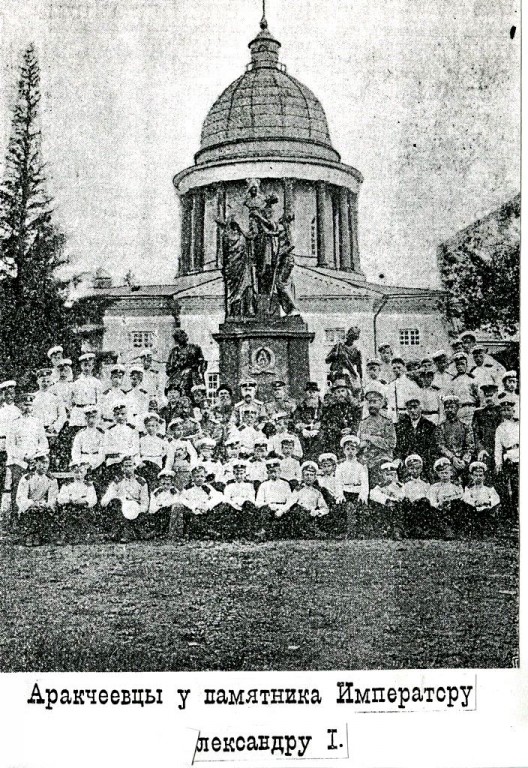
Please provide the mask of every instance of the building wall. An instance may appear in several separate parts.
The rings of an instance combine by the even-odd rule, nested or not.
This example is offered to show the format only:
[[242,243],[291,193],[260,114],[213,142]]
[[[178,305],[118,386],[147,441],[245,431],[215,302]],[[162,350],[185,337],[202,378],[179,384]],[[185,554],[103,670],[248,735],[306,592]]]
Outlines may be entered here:
[[[310,377],[324,387],[327,375],[325,359],[331,348],[352,325],[360,328],[360,345],[365,359],[375,355],[373,326],[374,314],[370,300],[357,298],[353,300],[317,300],[301,305],[302,316],[315,337],[310,347]],[[449,347],[449,339],[445,323],[440,313],[434,307],[414,309],[407,304],[397,307],[392,311],[380,313],[377,320],[377,345],[386,341],[392,345],[395,354],[401,355],[405,359],[419,359],[432,354],[436,349]],[[155,359],[165,363],[173,343],[174,318],[167,314],[142,314],[137,309],[133,314],[127,309],[120,310],[114,308],[111,314],[105,315],[105,331],[104,350],[121,351],[121,358],[126,364],[136,357],[139,349],[133,346],[130,335],[135,332],[149,332],[153,334],[153,350]],[[194,297],[186,301],[182,299],[179,320],[180,327],[187,332],[191,342],[201,346],[208,365],[208,374],[218,373],[218,346],[212,337],[224,319],[223,306],[215,299]],[[408,331],[407,339],[419,340],[418,344],[401,344],[400,331]]]

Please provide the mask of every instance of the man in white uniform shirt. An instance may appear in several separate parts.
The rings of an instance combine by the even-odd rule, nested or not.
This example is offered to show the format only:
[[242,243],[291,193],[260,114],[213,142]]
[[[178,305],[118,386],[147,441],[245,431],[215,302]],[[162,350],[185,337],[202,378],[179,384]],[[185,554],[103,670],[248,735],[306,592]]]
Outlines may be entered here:
[[432,358],[436,368],[433,378],[432,384],[437,387],[438,387],[442,395],[447,393],[453,377],[448,369],[449,365],[449,359],[445,350],[441,349],[436,352],[432,355]]
[[110,484],[101,501],[101,507],[107,510],[107,519],[113,540],[118,540],[122,543],[126,543],[132,540],[141,538],[142,521],[141,516],[148,512],[149,506],[149,492],[147,482],[141,477],[135,474],[135,458],[131,456],[125,456],[120,463],[120,472]]
[[105,458],[103,478],[103,484],[106,484],[115,478],[116,472],[119,468],[124,457],[130,457],[137,463],[139,456],[139,434],[133,425],[127,422],[127,401],[115,402],[114,409],[114,424],[105,432],[104,439],[104,448]]
[[56,469],[57,440],[58,436],[67,420],[67,414],[66,409],[61,399],[54,393],[50,390],[52,369],[40,369],[37,373],[37,380],[39,389],[35,394],[33,402],[33,415],[43,424],[50,446],[50,461],[52,468]]
[[143,376],[143,368],[139,365],[134,365],[129,368],[129,373],[131,388],[126,392],[125,397],[127,403],[128,419],[139,431],[143,426],[142,421],[143,416],[148,410],[149,395],[142,382]]
[[497,474],[501,475],[506,488],[508,506],[511,517],[516,518],[518,512],[519,492],[519,459],[520,425],[519,421],[513,417],[516,402],[513,398],[505,397],[500,403],[500,411],[502,420],[496,430],[495,437],[495,463]]
[[14,404],[16,388],[16,381],[12,380],[7,380],[0,383],[0,505],[4,489],[7,469],[7,453],[6,446],[7,434],[11,427],[13,421],[21,415],[19,408]]
[[90,405],[85,407],[85,416],[86,426],[75,434],[73,441],[71,453],[71,464],[74,466],[86,465],[89,469],[91,475],[99,488],[101,481],[101,471],[105,457],[104,432],[97,424],[98,416],[98,410],[96,406]]
[[180,538],[184,535],[194,538],[206,537],[215,534],[219,525],[219,516],[223,513],[224,495],[206,483],[206,469],[198,463],[191,471],[192,486],[183,490],[180,495],[177,503],[173,508],[169,531],[169,535],[173,538]]
[[247,462],[242,459],[233,459],[233,470],[234,478],[228,481],[223,492],[226,505],[229,509],[224,518],[224,537],[251,537],[254,533],[259,520],[255,504],[255,490],[253,484],[247,478]]
[[[63,360],[63,355],[64,351],[62,345],[56,345],[48,350],[47,355],[52,369],[51,378],[52,384],[60,379],[60,367]],[[69,382],[73,381],[73,373],[70,363],[70,367],[67,372]]]
[[14,514],[16,509],[16,496],[18,485],[22,476],[28,469],[29,464],[34,456],[49,451],[49,446],[45,431],[40,421],[32,415],[32,407],[34,395],[30,393],[25,393],[20,396],[18,404],[21,412],[20,416],[14,419],[6,436],[7,463],[11,473],[11,521],[15,520]]
[[262,527],[260,533],[264,535],[275,528],[275,519],[280,519],[287,509],[290,501],[292,492],[289,483],[279,478],[280,464],[280,458],[270,458],[266,463],[268,475],[268,479],[262,482],[258,489],[256,497],[256,506],[260,509]]
[[116,402],[122,402],[125,398],[126,393],[123,384],[124,377],[126,370],[125,366],[120,364],[114,364],[110,369],[110,387],[103,391],[101,403],[102,426],[105,430],[114,423],[113,412],[114,406]]
[[100,406],[103,392],[103,386],[99,379],[94,376],[93,372],[95,357],[95,353],[84,353],[79,358],[79,362],[81,366],[81,372],[77,378],[73,382],[71,398],[70,421],[70,426],[76,430],[83,428],[85,424],[85,415],[84,408],[88,405],[95,405]]
[[409,398],[414,397],[420,399],[420,387],[408,377],[405,372],[406,368],[403,359],[399,357],[395,357],[392,361],[392,367],[394,378],[387,386],[387,395],[389,415],[392,419],[393,423],[397,423],[401,415],[406,414],[406,402]]

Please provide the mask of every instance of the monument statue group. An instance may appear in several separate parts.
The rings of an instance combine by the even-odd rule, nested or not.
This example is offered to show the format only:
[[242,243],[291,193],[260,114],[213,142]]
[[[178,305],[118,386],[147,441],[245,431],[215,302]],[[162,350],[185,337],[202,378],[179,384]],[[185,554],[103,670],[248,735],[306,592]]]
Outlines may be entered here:
[[226,318],[251,318],[260,314],[277,315],[280,307],[286,316],[298,314],[295,302],[293,281],[294,259],[294,247],[291,236],[292,215],[285,212],[276,220],[274,208],[279,201],[275,194],[264,195],[259,179],[248,179],[247,193],[243,204],[249,214],[249,226],[245,229],[235,215],[228,216],[225,220],[217,219],[217,223],[222,229],[223,272],[226,295]]

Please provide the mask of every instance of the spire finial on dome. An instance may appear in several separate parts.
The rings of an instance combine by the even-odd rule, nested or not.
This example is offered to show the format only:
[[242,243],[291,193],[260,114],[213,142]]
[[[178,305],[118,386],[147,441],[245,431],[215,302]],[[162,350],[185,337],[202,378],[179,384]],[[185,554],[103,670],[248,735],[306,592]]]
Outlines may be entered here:
[[280,42],[273,37],[269,30],[266,15],[266,0],[262,0],[262,17],[260,23],[260,31],[256,36],[249,44],[252,55],[251,67],[267,67],[276,68],[279,66],[278,59],[278,53],[280,46]]
[[260,26],[263,30],[268,28],[268,25],[266,17],[266,0],[262,0],[262,5],[263,9],[262,16],[260,23]]

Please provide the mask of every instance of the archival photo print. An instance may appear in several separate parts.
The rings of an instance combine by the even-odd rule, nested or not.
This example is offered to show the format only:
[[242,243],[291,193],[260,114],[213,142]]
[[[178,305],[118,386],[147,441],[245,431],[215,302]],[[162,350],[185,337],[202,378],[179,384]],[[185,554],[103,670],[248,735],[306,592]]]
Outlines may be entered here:
[[3,589],[0,600],[0,672],[92,672],[476,669],[518,667],[519,552],[520,3],[510,0],[4,0],[0,10],[0,550]]

